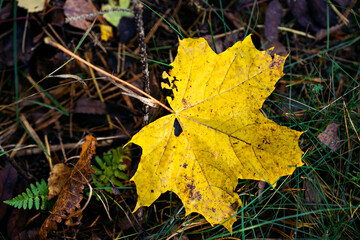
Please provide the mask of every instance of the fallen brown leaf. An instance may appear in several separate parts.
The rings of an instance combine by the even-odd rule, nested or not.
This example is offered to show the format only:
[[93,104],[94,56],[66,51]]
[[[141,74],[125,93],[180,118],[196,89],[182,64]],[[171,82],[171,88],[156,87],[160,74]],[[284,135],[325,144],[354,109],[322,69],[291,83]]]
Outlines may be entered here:
[[282,14],[282,6],[278,0],[274,0],[269,3],[269,4],[266,10],[266,14],[264,27],[265,35],[266,39],[271,42],[273,41],[277,41],[278,39],[278,28],[280,25]]
[[51,214],[45,221],[42,226],[38,234],[40,239],[46,239],[49,232],[57,229],[57,223],[60,223],[64,218],[65,224],[69,226],[74,225],[72,222],[72,218],[77,218],[78,222],[80,222],[82,215],[82,210],[80,210],[80,203],[83,198],[83,192],[84,186],[91,177],[91,174],[95,172],[91,166],[90,161],[92,157],[95,152],[97,141],[93,136],[87,136],[85,142],[82,146],[82,150],[80,154],[80,158],[72,171],[68,180],[61,191],[59,196],[52,209]]
[[[93,10],[87,0],[67,0],[63,8],[64,10],[64,14],[65,14],[67,18],[72,18],[77,17],[88,14],[93,13]],[[79,28],[83,30],[86,30],[90,27],[91,23],[85,19],[81,19],[77,20],[73,20],[68,23],[72,26]]]
[[334,151],[339,147],[340,141],[338,134],[338,129],[340,125],[335,123],[332,123],[328,125],[324,131],[325,132],[320,133],[317,137],[321,143],[325,145],[331,149],[333,151]]

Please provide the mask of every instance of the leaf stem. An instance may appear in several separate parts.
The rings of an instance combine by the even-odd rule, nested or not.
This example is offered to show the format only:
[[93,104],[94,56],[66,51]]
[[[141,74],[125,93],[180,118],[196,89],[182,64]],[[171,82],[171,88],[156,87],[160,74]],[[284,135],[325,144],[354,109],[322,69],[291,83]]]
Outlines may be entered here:
[[122,80],[115,76],[99,68],[83,59],[77,55],[76,55],[69,50],[64,47],[51,39],[47,36],[44,40],[45,43],[57,48],[72,57],[92,68],[97,71],[111,78],[129,88],[145,96],[155,102],[162,107],[172,113],[174,113],[174,111],[161,102],[150,95],[123,80]]

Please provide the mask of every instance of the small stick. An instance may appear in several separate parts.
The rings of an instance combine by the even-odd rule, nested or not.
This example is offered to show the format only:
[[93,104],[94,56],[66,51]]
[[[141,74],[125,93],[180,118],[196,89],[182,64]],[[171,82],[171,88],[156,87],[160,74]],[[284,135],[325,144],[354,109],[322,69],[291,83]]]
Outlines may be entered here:
[[[141,2],[137,2],[136,0],[132,0],[132,4],[134,5],[135,13],[135,18],[139,35],[139,42],[141,58],[143,76],[144,90],[147,94],[150,94],[150,87],[149,74],[147,58],[145,39],[144,29],[142,16],[143,14],[143,6]],[[144,104],[144,112],[143,124],[144,126],[148,124],[149,120],[149,106],[146,104]]]
[[143,91],[132,85],[123,80],[122,80],[107,72],[101,69],[90,63],[78,56],[73,53],[61,45],[57,43],[48,37],[47,36],[44,40],[45,43],[57,48],[72,57],[92,68],[101,73],[119,82],[129,88],[145,96],[172,113],[174,113],[174,111],[158,100]]
[[133,10],[129,9],[119,8],[112,8],[110,9],[101,11],[93,13],[87,14],[71,17],[65,19],[65,23],[68,23],[72,21],[83,20],[81,19],[96,17],[96,16],[105,14],[111,12],[118,11],[134,13]]

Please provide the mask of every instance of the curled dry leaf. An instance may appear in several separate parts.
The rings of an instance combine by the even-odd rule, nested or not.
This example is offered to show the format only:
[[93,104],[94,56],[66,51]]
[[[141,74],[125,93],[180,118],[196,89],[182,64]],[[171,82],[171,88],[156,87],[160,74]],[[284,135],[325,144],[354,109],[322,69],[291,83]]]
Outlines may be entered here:
[[48,201],[59,194],[62,188],[68,179],[70,175],[71,171],[64,163],[59,163],[55,165],[51,171],[48,180],[48,186],[49,190]]
[[60,223],[62,219],[66,220],[66,223],[68,226],[72,224],[71,222],[72,218],[76,218],[80,221],[82,217],[82,211],[76,211],[80,209],[80,203],[83,198],[83,192],[84,186],[91,177],[91,174],[95,172],[91,166],[90,161],[95,152],[97,141],[93,136],[87,136],[85,142],[82,146],[82,150],[80,154],[80,158],[74,168],[71,172],[70,176],[62,189],[58,198],[54,205],[50,216],[46,219],[41,228],[38,234],[40,239],[47,239],[47,235],[49,231],[56,230],[57,226],[56,223]]
[[272,58],[267,51],[258,51],[248,36],[243,42],[238,42],[221,54],[214,53],[204,38],[180,40],[178,51],[170,74],[164,73],[164,77],[169,79],[169,84],[163,84],[163,88],[172,89],[174,97],[167,99],[174,113],[163,117],[145,127],[129,141],[142,147],[142,156],[137,171],[131,180],[136,183],[138,199],[135,211],[142,206],[150,206],[163,192],[172,191],[177,194],[182,201],[187,215],[193,212],[201,213],[210,224],[223,224],[230,232],[236,219],[236,214],[242,203],[235,190],[239,178],[266,181],[274,186],[279,177],[292,174],[297,166],[303,165],[301,158],[303,153],[297,143],[302,133],[279,125],[265,117],[260,111],[264,102],[274,89],[278,79],[284,75],[282,71],[286,57],[276,55]]

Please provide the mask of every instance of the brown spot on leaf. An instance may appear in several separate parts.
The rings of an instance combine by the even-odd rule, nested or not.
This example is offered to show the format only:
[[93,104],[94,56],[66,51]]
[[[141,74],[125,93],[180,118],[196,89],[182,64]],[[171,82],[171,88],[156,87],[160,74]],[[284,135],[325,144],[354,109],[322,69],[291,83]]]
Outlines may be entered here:
[[198,199],[196,200],[201,200],[202,196],[198,190],[194,195],[194,198]]
[[188,104],[186,100],[186,98],[185,100],[183,97],[182,102],[184,105],[185,106],[189,105]]
[[195,188],[194,181],[191,181],[191,185],[189,182],[187,185],[188,189],[189,187],[190,198],[193,199],[201,200],[202,196],[199,191],[194,192],[196,191],[194,191]]
[[189,187],[190,193],[190,197],[193,198],[193,191],[195,188],[196,187],[192,184],[194,184],[192,180],[191,184],[187,184],[188,189]]

